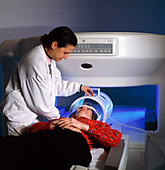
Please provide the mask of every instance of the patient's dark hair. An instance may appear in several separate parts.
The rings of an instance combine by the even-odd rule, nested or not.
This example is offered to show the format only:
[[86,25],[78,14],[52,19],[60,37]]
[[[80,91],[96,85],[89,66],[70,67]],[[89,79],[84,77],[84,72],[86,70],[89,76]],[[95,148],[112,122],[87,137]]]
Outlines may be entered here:
[[65,26],[60,26],[62,27],[58,27],[52,30],[48,35],[46,34],[40,37],[42,38],[40,39],[41,43],[45,46],[44,47],[50,48],[52,43],[52,42],[57,41],[58,45],[58,47],[66,47],[67,45],[71,45],[76,46],[77,44],[77,39],[75,35],[71,29]]

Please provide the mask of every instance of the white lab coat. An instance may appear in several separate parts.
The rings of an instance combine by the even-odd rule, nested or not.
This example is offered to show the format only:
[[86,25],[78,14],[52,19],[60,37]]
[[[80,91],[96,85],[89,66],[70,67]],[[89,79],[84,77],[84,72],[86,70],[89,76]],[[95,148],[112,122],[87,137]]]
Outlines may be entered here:
[[51,60],[51,70],[52,74],[50,76],[50,71],[46,57],[46,54],[42,45],[38,45],[27,53],[21,60],[18,65],[11,77],[5,91],[4,97],[2,101],[1,107],[2,109],[2,113],[5,117],[6,122],[9,129],[14,127],[14,130],[21,129],[18,127],[27,127],[35,121],[39,115],[44,117],[49,120],[61,117],[60,116],[59,111],[54,105],[56,100],[55,96],[68,96],[74,94],[80,90],[80,84],[76,82],[70,82],[62,80],[60,71],[57,69],[55,60]]

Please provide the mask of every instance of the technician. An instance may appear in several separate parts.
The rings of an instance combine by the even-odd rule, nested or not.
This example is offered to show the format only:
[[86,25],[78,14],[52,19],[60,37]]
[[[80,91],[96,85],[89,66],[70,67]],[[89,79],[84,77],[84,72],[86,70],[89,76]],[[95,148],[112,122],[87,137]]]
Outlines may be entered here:
[[4,123],[5,135],[11,135],[18,136],[24,133],[28,126],[40,121],[43,116],[48,120],[57,119],[60,117],[59,111],[54,105],[56,100],[55,96],[68,96],[80,91],[84,92],[88,95],[93,95],[93,91],[88,87],[82,85],[77,82],[70,82],[62,80],[60,72],[56,66],[56,62],[58,62],[63,59],[67,59],[69,55],[77,44],[77,39],[75,35],[71,29],[67,27],[63,26],[62,27],[58,27],[51,31],[48,35],[46,34],[41,37],[41,44],[35,47],[22,57],[11,77],[6,87],[1,106],[3,117]]

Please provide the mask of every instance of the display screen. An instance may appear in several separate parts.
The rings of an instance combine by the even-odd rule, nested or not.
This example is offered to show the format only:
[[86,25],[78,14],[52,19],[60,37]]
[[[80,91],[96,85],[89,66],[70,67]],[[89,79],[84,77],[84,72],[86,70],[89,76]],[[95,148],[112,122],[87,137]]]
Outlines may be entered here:
[[112,54],[113,52],[113,44],[78,44],[74,49],[72,52],[73,54],[76,53],[97,53],[101,54],[100,53],[104,54],[105,53]]

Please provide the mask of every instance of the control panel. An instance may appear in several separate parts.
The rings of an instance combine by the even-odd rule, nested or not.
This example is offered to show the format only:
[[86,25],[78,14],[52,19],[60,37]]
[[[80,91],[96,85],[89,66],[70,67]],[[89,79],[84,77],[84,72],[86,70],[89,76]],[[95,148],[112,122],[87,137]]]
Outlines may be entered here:
[[101,38],[97,39],[90,39],[84,38],[86,39],[78,39],[78,43],[76,47],[74,49],[71,54],[82,55],[88,55],[86,54],[93,55],[118,55],[118,50],[119,46],[118,48],[119,42],[118,44],[118,39],[113,38],[111,39],[99,39]]

